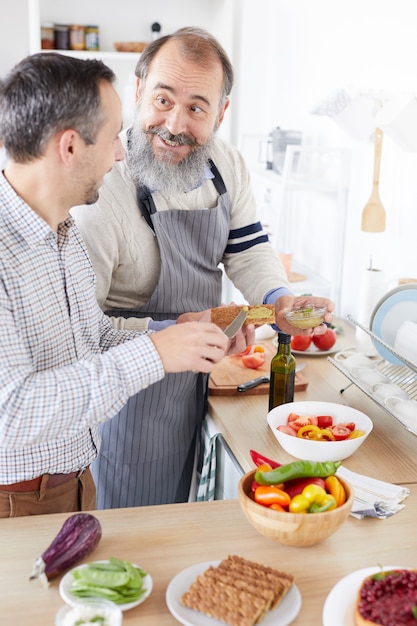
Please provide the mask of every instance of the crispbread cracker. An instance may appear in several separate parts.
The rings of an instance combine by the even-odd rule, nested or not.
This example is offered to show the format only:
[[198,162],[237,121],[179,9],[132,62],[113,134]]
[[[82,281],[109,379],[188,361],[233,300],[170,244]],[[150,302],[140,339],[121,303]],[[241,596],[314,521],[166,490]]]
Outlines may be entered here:
[[245,559],[234,555],[229,555],[227,559],[222,560],[217,567],[209,566],[202,575],[198,576],[183,595],[180,600],[182,605],[215,618],[231,626],[253,626],[260,621],[269,609],[276,607],[285,595],[293,583],[294,579],[292,575]]
[[204,572],[204,576],[212,579],[214,583],[225,584],[247,592],[261,598],[264,602],[264,614],[269,610],[274,600],[274,593],[264,581],[251,577],[245,578],[237,577],[234,573],[230,573],[211,566],[209,569]]
[[246,578],[254,578],[262,580],[274,593],[274,600],[272,601],[271,608],[275,608],[286,594],[295,580],[292,575],[258,563],[252,562],[235,555],[229,555],[230,556],[219,564],[220,570],[233,572],[234,575],[239,575]]
[[187,607],[221,621],[231,626],[253,626],[263,613],[265,604],[263,600],[243,590],[239,590],[234,587],[223,583],[219,584],[207,577],[203,576],[199,576],[191,585],[185,594],[181,598],[181,604]]

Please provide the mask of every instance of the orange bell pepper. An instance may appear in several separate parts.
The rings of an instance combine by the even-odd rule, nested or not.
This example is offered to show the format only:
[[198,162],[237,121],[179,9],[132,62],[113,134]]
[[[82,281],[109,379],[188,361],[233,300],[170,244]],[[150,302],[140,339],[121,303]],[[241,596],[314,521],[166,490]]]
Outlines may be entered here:
[[334,497],[336,501],[337,508],[346,502],[346,492],[343,486],[337,477],[333,475],[326,478],[325,481],[325,487],[326,491]]

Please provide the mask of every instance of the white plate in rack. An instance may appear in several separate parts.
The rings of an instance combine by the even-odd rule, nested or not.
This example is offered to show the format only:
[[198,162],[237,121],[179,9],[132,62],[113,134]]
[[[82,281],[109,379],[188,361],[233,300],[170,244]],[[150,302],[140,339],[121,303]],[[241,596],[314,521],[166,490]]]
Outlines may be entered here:
[[[401,325],[406,321],[417,322],[417,285],[408,284],[394,288],[382,297],[375,307],[370,319],[370,330],[387,344],[393,348],[395,343],[396,334]],[[404,364],[388,350],[377,341],[373,340],[375,347],[381,356],[387,361],[396,365],[402,365]]]

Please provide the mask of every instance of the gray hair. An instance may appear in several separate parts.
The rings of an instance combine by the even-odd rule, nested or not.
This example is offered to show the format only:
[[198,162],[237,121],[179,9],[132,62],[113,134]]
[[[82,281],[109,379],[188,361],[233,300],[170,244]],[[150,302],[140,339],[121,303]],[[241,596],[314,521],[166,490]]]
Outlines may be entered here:
[[233,67],[227,54],[217,40],[209,33],[203,29],[195,27],[186,27],[178,30],[171,34],[157,39],[148,45],[141,54],[135,70],[136,76],[145,82],[148,74],[150,65],[155,56],[164,45],[170,41],[175,41],[180,44],[182,54],[191,60],[199,63],[202,65],[210,63],[214,57],[218,58],[222,64],[224,77],[221,101],[221,106],[225,102],[233,87],[234,77]]
[[0,80],[0,139],[3,143],[9,157],[18,163],[25,163],[41,156],[49,139],[55,134],[66,129],[75,129],[87,144],[94,144],[99,127],[104,122],[99,87],[101,81],[114,82],[116,77],[113,71],[99,60],[83,60],[55,53],[39,53],[27,57],[17,64],[4,79]]

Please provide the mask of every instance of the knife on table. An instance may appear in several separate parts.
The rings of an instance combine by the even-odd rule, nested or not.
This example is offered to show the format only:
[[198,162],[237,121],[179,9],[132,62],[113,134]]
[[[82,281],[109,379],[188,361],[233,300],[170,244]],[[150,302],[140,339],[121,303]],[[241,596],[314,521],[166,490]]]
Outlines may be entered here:
[[[237,392],[244,392],[253,388],[261,384],[267,383],[271,382],[268,376],[261,376],[250,380],[237,386]],[[301,364],[296,366],[296,373],[304,368],[305,364]]]

